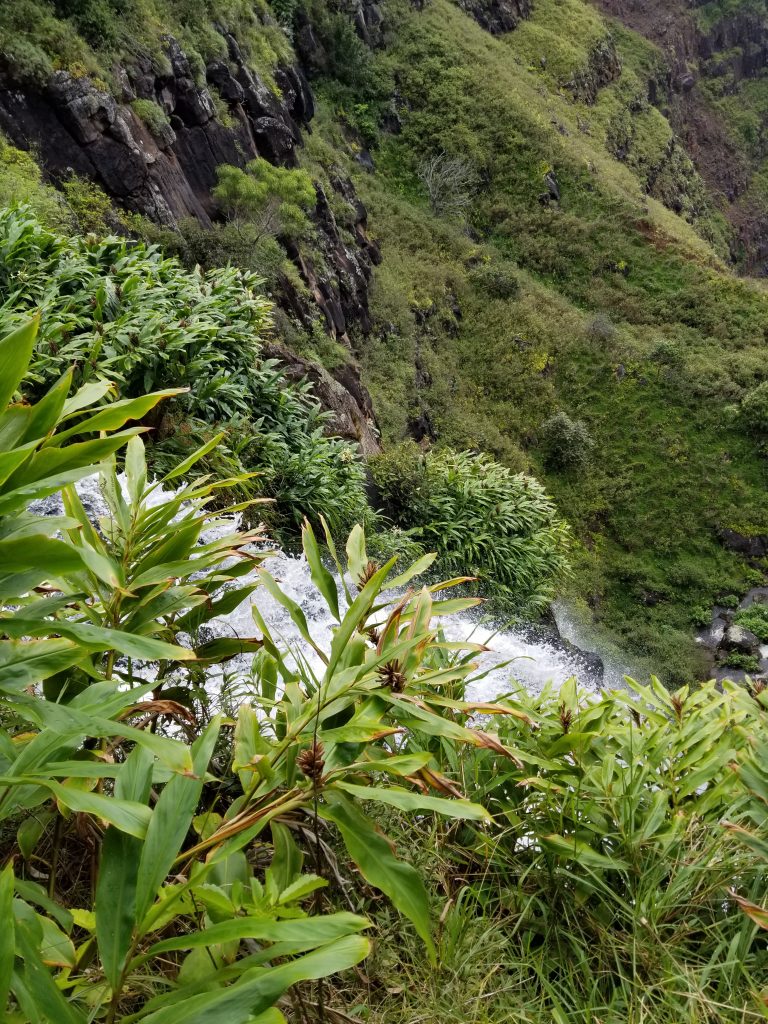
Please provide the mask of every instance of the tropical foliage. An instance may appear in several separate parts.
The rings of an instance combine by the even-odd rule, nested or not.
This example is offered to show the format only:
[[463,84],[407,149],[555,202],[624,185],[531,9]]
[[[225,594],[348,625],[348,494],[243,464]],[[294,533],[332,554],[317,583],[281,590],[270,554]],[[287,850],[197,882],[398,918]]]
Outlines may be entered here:
[[[284,1020],[274,1005],[290,986],[350,967],[367,954],[366,919],[346,912],[322,914],[322,899],[307,920],[306,899],[324,886],[319,820],[334,824],[363,876],[408,916],[434,958],[427,893],[416,870],[397,859],[358,804],[369,799],[402,809],[484,821],[489,815],[476,803],[424,793],[430,783],[443,790],[430,750],[401,755],[398,739],[414,731],[505,751],[491,735],[444,719],[444,704],[435,687],[461,679],[470,667],[433,664],[441,649],[431,619],[475,603],[472,599],[432,600],[441,587],[425,588],[390,607],[382,591],[403,586],[433,561],[431,555],[393,579],[394,558],[380,568],[369,562],[359,526],[346,544],[354,588],[340,597],[307,522],[303,546],[317,586],[339,623],[329,652],[311,639],[302,613],[260,564],[265,552],[250,550],[258,534],[237,532],[230,508],[212,518],[204,509],[219,484],[201,481],[170,494],[162,491],[191,467],[184,463],[157,483],[149,485],[140,427],[121,428],[156,405],[165,393],[93,407],[110,386],[86,384],[70,396],[71,370],[34,405],[11,402],[32,355],[37,325],[33,320],[0,343],[0,474],[0,596],[0,690],[2,698],[0,817],[4,824],[3,939],[0,945],[0,994],[9,1022],[205,1021],[222,1014],[233,1024]],[[194,641],[202,626],[246,600],[258,582],[286,606],[318,663],[281,651],[256,612],[260,637]],[[188,686],[211,663],[258,651],[236,722],[210,715]],[[91,524],[73,484],[99,471],[109,514]],[[313,833],[317,874],[301,874],[303,858],[291,831]],[[38,515],[26,505],[62,492],[62,515]],[[125,481],[115,476],[114,453],[125,447]],[[252,857],[271,848],[271,863],[262,871]]]
[[436,449],[423,453],[413,441],[400,446],[371,461],[371,470],[385,510],[397,525],[428,549],[438,551],[442,571],[468,573],[480,580],[486,592],[496,596],[513,609],[532,611],[543,609],[567,573],[568,530],[538,482],[530,477],[514,473],[482,454]]
[[164,258],[158,249],[122,239],[70,238],[46,230],[25,207],[0,211],[0,332],[23,321],[33,309],[42,310],[41,328],[27,379],[26,392],[38,397],[70,366],[77,384],[113,381],[122,397],[137,397],[155,388],[182,388],[152,420],[154,444],[150,456],[160,468],[168,470],[215,434],[217,425],[225,424],[228,436],[214,466],[226,475],[257,471],[246,492],[276,499],[265,518],[274,530],[297,531],[303,517],[325,515],[334,530],[340,532],[364,516],[362,471],[350,445],[324,436],[324,418],[306,387],[290,387],[274,361],[262,357],[260,345],[271,329],[271,304],[259,293],[257,277],[234,269],[185,271],[175,259]]

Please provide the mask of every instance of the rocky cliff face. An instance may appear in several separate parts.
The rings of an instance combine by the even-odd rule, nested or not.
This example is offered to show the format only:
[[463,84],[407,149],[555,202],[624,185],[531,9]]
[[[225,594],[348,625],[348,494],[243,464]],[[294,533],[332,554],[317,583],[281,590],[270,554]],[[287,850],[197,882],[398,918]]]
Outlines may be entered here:
[[457,0],[458,6],[477,21],[481,26],[493,34],[497,35],[513,30],[519,22],[530,14],[531,8],[531,0]]
[[[16,79],[10,67],[0,65],[0,129],[18,148],[35,148],[46,171],[55,182],[74,172],[97,182],[122,206],[172,228],[183,218],[194,218],[207,227],[217,215],[210,191],[217,182],[216,169],[222,162],[241,167],[258,155],[276,164],[291,166],[314,111],[312,92],[300,68],[282,65],[273,72],[279,95],[250,68],[235,38],[224,32],[229,60],[212,62],[196,77],[184,52],[174,38],[166,38],[167,70],[159,71],[151,58],[138,55],[131,64],[113,69],[121,89],[118,97],[99,88],[91,78],[56,70],[41,89]],[[349,181],[336,176],[331,183],[355,212],[354,245],[348,244],[337,225],[327,196],[320,187],[314,216],[323,263],[322,272],[296,249],[290,251],[332,336],[348,344],[347,325],[357,321],[365,332],[368,327],[368,280],[380,253],[366,233],[366,212]],[[323,396],[344,435],[358,441],[365,451],[377,448],[371,405],[352,364],[343,372],[351,388],[325,386]],[[280,299],[293,315],[308,322],[313,312],[305,300],[289,290]],[[134,101],[149,101],[158,112],[150,126],[137,113],[143,107]],[[222,100],[226,105],[226,117],[220,115]],[[319,367],[309,375],[321,376]]]
[[709,188],[722,197],[724,211],[735,229],[736,243],[733,254],[741,257],[748,273],[766,273],[768,256],[768,212],[747,193],[754,168],[730,125],[710,102],[707,85],[714,85],[719,92],[736,92],[742,80],[762,76],[768,66],[768,16],[752,5],[735,5],[717,21],[705,28],[697,17],[697,9],[703,4],[690,4],[680,0],[594,0],[603,11],[619,19],[657,44],[666,55],[669,71],[663,102],[672,127]]

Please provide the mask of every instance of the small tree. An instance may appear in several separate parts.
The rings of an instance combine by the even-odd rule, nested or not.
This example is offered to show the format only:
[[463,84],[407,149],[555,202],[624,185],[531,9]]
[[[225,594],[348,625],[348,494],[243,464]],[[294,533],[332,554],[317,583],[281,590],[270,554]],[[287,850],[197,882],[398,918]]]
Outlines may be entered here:
[[230,165],[218,167],[218,182],[212,194],[225,215],[242,230],[248,226],[255,242],[265,236],[282,235],[293,239],[307,234],[311,226],[307,213],[315,204],[316,196],[310,176],[303,170],[292,170],[274,166],[264,159],[259,158],[250,162],[244,170]]
[[438,215],[453,216],[461,216],[471,204],[478,188],[479,181],[477,171],[472,162],[460,156],[449,156],[444,151],[424,161],[419,166],[418,175],[425,187],[433,212]]
[[609,317],[603,313],[598,313],[591,320],[587,326],[586,331],[588,338],[592,341],[602,346],[608,346],[614,342],[617,336],[617,330]]
[[547,467],[554,470],[583,469],[588,463],[594,446],[594,442],[586,425],[581,420],[573,420],[563,411],[559,411],[544,422],[540,428],[539,441],[544,453],[544,460]]

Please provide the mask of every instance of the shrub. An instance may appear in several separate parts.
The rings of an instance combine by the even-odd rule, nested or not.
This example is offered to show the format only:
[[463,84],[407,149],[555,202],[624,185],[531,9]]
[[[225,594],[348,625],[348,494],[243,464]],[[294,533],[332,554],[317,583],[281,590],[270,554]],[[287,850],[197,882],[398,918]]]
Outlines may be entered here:
[[156,249],[117,238],[65,238],[44,230],[25,208],[0,212],[0,330],[14,326],[35,308],[43,309],[44,317],[30,373],[29,392],[36,396],[71,366],[78,384],[105,379],[114,383],[124,397],[134,397],[152,389],[187,387],[153,423],[157,443],[149,457],[163,456],[165,468],[188,455],[221,424],[229,432],[230,473],[246,470],[258,472],[248,489],[275,499],[268,516],[274,531],[297,531],[304,515],[324,516],[341,532],[364,517],[366,507],[361,468],[353,448],[343,442],[324,437],[325,418],[306,386],[290,386],[274,362],[260,358],[260,342],[272,325],[270,302],[258,294],[258,278],[235,270],[185,271],[175,259],[164,258]]
[[426,191],[433,212],[439,216],[461,216],[466,212],[473,202],[479,183],[479,177],[476,169],[471,161],[461,156],[450,156],[443,151],[421,162],[418,169],[418,175]]
[[491,297],[497,299],[508,300],[516,298],[520,291],[520,286],[514,264],[507,261],[494,261],[488,264],[483,264],[473,269],[469,275],[470,282]]
[[762,436],[768,435],[768,380],[754,387],[743,399],[741,405],[741,415],[746,428],[752,433]]
[[590,321],[587,326],[586,331],[587,337],[591,340],[603,346],[608,346],[616,339],[618,331],[608,316],[603,313],[597,313]]
[[586,424],[579,420],[573,420],[563,411],[559,411],[543,423],[539,431],[539,442],[547,467],[556,471],[567,470],[583,470],[588,464],[595,445]]
[[397,525],[406,530],[428,550],[437,550],[441,571],[476,576],[486,590],[514,609],[540,610],[550,599],[569,567],[566,554],[568,531],[538,481],[520,474],[514,474],[485,455],[443,449],[424,453],[411,441],[371,461],[371,471],[387,513]]
[[305,171],[287,169],[271,165],[268,161],[259,158],[250,162],[244,170],[228,165],[217,167],[218,182],[212,193],[223,212],[238,225],[251,225],[254,242],[267,235],[281,235],[296,239],[310,232],[310,224],[307,213],[316,203],[315,191],[310,177]]
[[109,196],[95,183],[73,175],[63,183],[62,188],[69,208],[74,218],[77,231],[84,234],[91,233],[107,234],[116,219]]
[[170,122],[164,110],[154,100],[136,99],[131,102],[131,107],[135,114],[146,126],[158,141],[162,141],[170,126]]
[[763,642],[768,642],[768,605],[755,603],[744,609],[737,612],[734,617],[734,621],[750,631]]
[[725,658],[723,664],[731,668],[743,671],[749,673],[755,672],[759,670],[760,660],[758,656],[735,651],[730,651]]
[[691,609],[691,620],[693,624],[701,628],[708,627],[712,621],[712,610],[702,605],[698,605]]
[[[469,797],[483,802],[494,814],[494,827],[414,828],[413,822],[403,822],[402,839],[421,859],[439,894],[447,869],[472,882],[453,896],[462,905],[464,934],[486,931],[477,953],[486,968],[476,980],[459,952],[435,975],[412,944],[406,963],[411,983],[407,994],[384,995],[395,974],[385,978],[374,1021],[430,1019],[455,1022],[470,1019],[477,999],[484,1000],[483,1021],[629,1022],[643,1020],[673,1024],[745,1020],[754,1008],[754,983],[766,970],[764,903],[768,849],[765,836],[766,744],[761,740],[768,694],[725,682],[669,693],[654,678],[646,687],[631,681],[623,689],[596,694],[578,689],[574,681],[533,694],[512,685],[508,699],[497,700],[499,739],[521,759],[518,767],[489,749],[465,749],[453,766]],[[398,970],[402,970],[402,944],[398,942]]]

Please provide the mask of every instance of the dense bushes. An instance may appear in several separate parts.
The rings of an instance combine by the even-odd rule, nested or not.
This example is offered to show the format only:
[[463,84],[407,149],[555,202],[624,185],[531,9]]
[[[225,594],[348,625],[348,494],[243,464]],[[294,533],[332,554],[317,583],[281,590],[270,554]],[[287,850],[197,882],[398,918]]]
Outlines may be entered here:
[[[13,1024],[48,1022],[281,1024],[281,1008],[326,1005],[328,1018],[348,1018],[352,1004],[362,1018],[394,1024],[420,1019],[491,1024],[514,1018],[535,1024],[639,1021],[686,1024],[750,1020],[762,1011],[768,954],[758,930],[766,927],[765,756],[757,741],[768,707],[768,690],[725,685],[668,693],[658,682],[597,694],[580,691],[574,681],[529,695],[501,676],[492,684],[475,663],[484,646],[443,642],[436,620],[478,602],[441,596],[457,579],[394,597],[431,564],[428,556],[400,574],[370,561],[362,529],[353,530],[331,576],[309,525],[302,537],[316,595],[336,623],[329,646],[317,642],[300,607],[285,594],[226,509],[212,521],[206,507],[218,483],[207,481],[170,493],[150,482],[135,421],[159,402],[160,394],[95,407],[105,391],[88,384],[70,397],[71,370],[36,403],[11,402],[33,352],[34,322],[0,343],[0,464],[10,469],[0,481],[0,822],[0,902],[5,930],[0,949],[0,1002]],[[485,507],[486,532],[504,537],[514,510],[530,522],[546,517],[546,504],[532,483],[469,455],[404,451],[378,474],[400,501],[431,482],[433,503],[471,526],[480,520],[479,480],[497,503]],[[219,636],[215,617],[237,608],[259,585],[285,609],[301,637],[289,656],[255,608],[256,637]],[[234,663],[225,693],[242,702],[233,717],[212,716],[205,673],[246,652],[253,664]],[[109,514],[92,524],[72,484],[99,468]],[[350,969],[370,952],[362,932],[373,927],[378,940],[364,977],[313,990],[312,981]],[[61,488],[64,516],[35,515],[26,504]],[[126,448],[124,484],[116,477],[114,454]],[[172,488],[185,467],[178,466],[159,485]],[[487,731],[476,715],[493,715],[498,732]],[[383,827],[408,851],[399,858]],[[466,699],[481,684],[491,699]]]
[[[385,1024],[401,1024],[424,1017],[451,1024],[513,1020],[566,1024],[653,1022],[657,1024],[736,1024],[761,1014],[767,968],[765,892],[768,879],[765,834],[766,763],[751,748],[764,731],[768,691],[725,684],[669,693],[654,679],[650,684],[597,695],[579,690],[573,681],[534,696],[514,687],[508,699],[497,700],[499,736],[520,761],[517,765],[487,749],[447,757],[469,796],[495,815],[492,829],[404,822],[402,835],[430,875],[436,900],[447,904],[438,972],[422,967],[415,946],[394,965],[383,950],[365,968],[379,982],[372,1020]],[[404,966],[410,980],[403,993],[388,996]]]
[[488,591],[516,610],[540,610],[552,597],[567,570],[567,527],[558,517],[553,504],[535,479],[511,472],[485,455],[437,449],[424,453],[411,441],[371,461],[371,470],[387,514],[428,549],[439,552],[441,571],[466,574],[477,577]]
[[[0,731],[0,911],[0,1013],[15,1024],[114,1022],[276,1024],[286,1019],[274,1005],[289,987],[350,968],[367,955],[366,919],[348,912],[322,913],[324,876],[303,871],[304,827],[313,837],[316,869],[325,872],[319,832],[337,834],[368,884],[382,891],[410,919],[434,962],[430,911],[424,884],[413,866],[397,858],[360,805],[372,801],[421,812],[488,820],[485,810],[464,800],[426,795],[408,778],[434,761],[428,749],[402,758],[376,741],[391,734],[444,734],[443,703],[427,708],[435,695],[432,680],[459,682],[469,667],[458,665],[447,673],[433,669],[432,594],[425,588],[385,616],[377,644],[368,635],[394,561],[371,573],[359,526],[347,542],[350,575],[359,585],[343,606],[308,524],[303,541],[313,579],[339,626],[327,654],[309,637],[303,615],[261,566],[266,554],[251,551],[256,535],[237,531],[231,507],[212,519],[206,508],[219,483],[208,480],[167,493],[185,467],[152,484],[136,428],[120,429],[159,402],[159,394],[92,408],[105,390],[86,385],[70,396],[71,370],[35,404],[11,402],[33,352],[35,321],[0,342],[0,692],[3,698]],[[301,658],[296,674],[257,613],[258,638],[209,635],[215,617],[239,606],[260,583],[286,607],[327,667],[322,682]],[[208,667],[256,650],[259,658],[240,678],[250,697],[231,720],[212,714],[202,684]],[[109,514],[91,524],[72,483],[99,470]],[[65,516],[34,515],[26,503],[61,490]],[[450,735],[458,745],[494,741],[455,722]],[[125,489],[115,474],[114,453],[125,447]],[[475,603],[436,601],[435,612]],[[418,693],[419,712],[414,720],[409,700]]]
[[539,442],[547,467],[554,470],[583,469],[588,464],[594,445],[586,424],[579,420],[573,420],[563,411],[559,411],[542,424],[539,431]]
[[[274,529],[297,529],[303,515],[325,515],[336,531],[365,516],[362,470],[349,445],[323,436],[324,417],[306,389],[289,386],[274,363],[260,357],[260,341],[271,328],[270,303],[258,293],[258,278],[231,268],[204,273],[183,270],[175,259],[165,259],[157,249],[115,238],[66,238],[45,230],[25,208],[0,211],[0,331],[15,325],[34,309],[42,310],[42,326],[29,376],[30,393],[40,395],[66,368],[74,367],[76,383],[110,380],[126,398],[166,387],[186,388],[155,421],[157,449],[167,467],[185,456],[223,424],[230,435],[217,465],[227,475],[246,469],[260,474],[248,487],[277,502],[264,516]],[[229,462],[220,461],[227,449]]]

